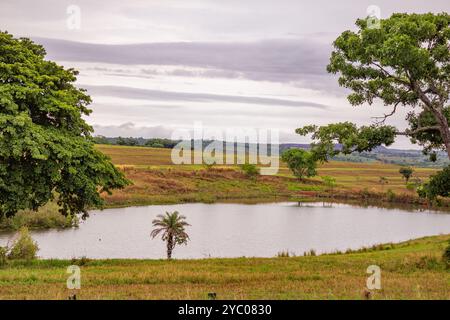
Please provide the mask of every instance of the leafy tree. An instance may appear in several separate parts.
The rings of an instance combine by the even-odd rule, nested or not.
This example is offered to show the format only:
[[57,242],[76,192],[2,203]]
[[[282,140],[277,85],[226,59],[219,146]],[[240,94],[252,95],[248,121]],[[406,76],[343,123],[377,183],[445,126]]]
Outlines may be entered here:
[[421,186],[418,190],[419,196],[426,197],[432,200],[437,198],[438,196],[447,197],[450,195],[450,165],[441,170],[436,173],[436,174],[431,176],[429,181]]
[[154,238],[162,232],[162,240],[166,242],[167,248],[167,259],[171,259],[173,250],[177,244],[187,244],[189,237],[185,231],[185,227],[190,225],[185,221],[186,217],[180,214],[176,211],[172,213],[166,212],[166,215],[161,215],[161,214],[156,217],[159,219],[153,219],[152,223],[155,228],[151,233],[151,237]]
[[[380,21],[380,28],[374,28],[368,25],[367,19],[356,20],[357,32],[345,31],[334,41],[334,48],[327,71],[334,74],[340,73],[339,84],[354,91],[347,98],[352,105],[371,104],[378,98],[387,106],[391,106],[392,110],[378,119],[375,124],[359,128],[348,122],[319,127],[309,126],[297,129],[298,133],[304,135],[312,132],[314,141],[313,150],[326,159],[336,153],[333,143],[342,144],[341,152],[346,153],[368,151],[382,144],[390,146],[398,135],[408,136],[412,142],[423,146],[424,152],[434,158],[436,150],[446,150],[450,160],[450,132],[449,128],[450,108],[448,104],[450,88],[450,15],[447,13],[429,14],[394,14],[389,18]],[[385,125],[386,119],[396,113],[399,107],[409,107],[409,112],[406,119],[410,127],[402,133],[394,127]]]
[[100,193],[105,192],[110,193],[112,189],[124,187],[128,182],[105,155],[95,149],[91,134],[93,130],[82,117],[89,115],[91,111],[87,107],[91,100],[83,89],[78,89],[74,84],[78,71],[71,69],[65,69],[53,62],[44,59],[46,53],[43,47],[25,38],[17,39],[8,33],[0,32],[0,217],[14,215],[18,210],[27,209],[36,210],[56,197],[61,212],[65,215],[83,212],[86,217],[88,208],[101,206],[103,202]]
[[307,151],[302,149],[290,149],[285,151],[282,155],[282,159],[288,166],[295,176],[301,179],[307,177],[315,176],[317,173],[316,171],[317,163],[316,159],[313,153]]
[[414,171],[411,167],[402,167],[399,169],[399,173],[403,176],[406,181],[406,183],[408,183],[410,178],[412,175]]

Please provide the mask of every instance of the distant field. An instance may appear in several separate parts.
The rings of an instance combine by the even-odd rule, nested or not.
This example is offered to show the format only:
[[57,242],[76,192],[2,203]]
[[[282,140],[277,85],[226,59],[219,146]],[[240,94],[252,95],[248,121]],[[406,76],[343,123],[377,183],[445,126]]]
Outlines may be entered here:
[[66,267],[77,262],[81,265],[81,289],[77,291],[77,299],[207,299],[208,292],[216,292],[218,300],[227,299],[364,299],[368,265],[378,265],[381,269],[381,290],[373,290],[372,299],[450,299],[450,273],[441,258],[445,247],[450,239],[450,235],[413,240],[401,244],[380,246],[373,250],[358,253],[284,258],[255,258],[176,260],[171,261],[159,260],[94,260],[90,261],[50,260],[38,260],[27,263],[14,261],[8,266],[0,268],[0,299],[66,299],[71,293],[66,287],[67,274]]
[[[359,163],[331,161],[331,162],[320,165],[318,172],[320,176],[331,176],[336,178],[339,188],[343,189],[358,190],[368,189],[369,191],[380,192],[384,192],[390,189],[395,192],[402,193],[414,193],[406,189],[404,181],[398,171],[400,166],[376,162],[370,163]],[[171,149],[139,147],[113,146],[107,145],[97,145],[98,149],[110,156],[115,164],[121,166],[133,166],[137,169],[148,169],[154,170],[171,168],[178,170],[186,171],[201,170],[205,168],[201,165],[173,165],[171,159]],[[415,168],[414,177],[425,180],[437,170],[429,168]],[[278,176],[293,178],[289,170],[283,162],[281,165]],[[389,182],[385,185],[380,184],[380,177],[385,177]],[[229,166],[221,165],[216,168],[232,168],[237,169],[237,166]],[[311,180],[321,182],[320,177],[316,177]]]

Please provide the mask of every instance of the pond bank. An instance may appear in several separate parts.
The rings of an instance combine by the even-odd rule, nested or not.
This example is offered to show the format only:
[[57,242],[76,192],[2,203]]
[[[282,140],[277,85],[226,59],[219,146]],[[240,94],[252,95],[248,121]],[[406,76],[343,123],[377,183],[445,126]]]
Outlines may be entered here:
[[441,258],[444,249],[448,244],[450,234],[408,241],[392,246],[385,246],[384,250],[369,250],[357,253],[285,258],[244,258],[222,259],[180,260],[167,261],[163,260],[38,260],[27,263],[16,261],[0,269],[0,299],[66,299],[70,293],[66,288],[67,275],[66,270],[69,265],[79,264],[81,268],[82,284],[81,290],[77,291],[77,299],[207,299],[208,292],[215,292],[219,299],[363,299],[367,276],[366,267],[374,264],[380,266],[382,290],[373,290],[373,299],[450,299],[450,273]]

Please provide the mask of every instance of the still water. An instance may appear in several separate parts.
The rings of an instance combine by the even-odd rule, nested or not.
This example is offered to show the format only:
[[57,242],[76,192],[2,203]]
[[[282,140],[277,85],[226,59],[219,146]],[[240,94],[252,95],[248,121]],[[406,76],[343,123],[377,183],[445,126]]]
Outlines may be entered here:
[[[188,204],[133,207],[92,211],[88,219],[80,223],[79,228],[64,230],[32,231],[32,235],[40,247],[39,256],[43,258],[69,258],[85,256],[91,258],[165,258],[165,244],[159,239],[151,240],[150,235],[152,228],[151,221],[159,214],[169,211],[177,211],[186,216],[191,226],[187,228],[191,240],[187,246],[177,246],[174,251],[173,258],[238,257],[274,257],[280,251],[287,251],[300,255],[312,249],[319,253],[373,245],[378,243],[395,242],[431,235],[450,233],[450,214],[427,211],[406,211],[398,209],[367,208],[340,204],[333,205],[318,203],[299,204],[295,203],[271,203],[254,205],[236,204]],[[12,233],[2,233],[0,237],[0,244],[4,245],[12,238]]]

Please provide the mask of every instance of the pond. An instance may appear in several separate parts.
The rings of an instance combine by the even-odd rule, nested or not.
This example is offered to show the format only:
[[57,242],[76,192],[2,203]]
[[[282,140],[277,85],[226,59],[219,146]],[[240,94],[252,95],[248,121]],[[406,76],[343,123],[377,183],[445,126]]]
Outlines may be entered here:
[[[450,214],[427,211],[410,211],[372,207],[361,207],[341,204],[305,203],[272,203],[247,205],[243,204],[195,204],[143,206],[92,211],[88,219],[80,223],[79,229],[33,231],[32,235],[40,247],[39,256],[43,258],[69,258],[85,256],[91,258],[165,258],[165,245],[160,239],[151,240],[150,235],[152,228],[151,221],[159,214],[169,211],[177,211],[186,216],[191,226],[187,228],[191,240],[187,246],[177,246],[174,251],[174,258],[241,257],[275,257],[279,251],[287,251],[300,255],[313,248],[317,253],[331,252],[337,250],[355,249],[380,243],[395,242],[426,236],[450,233]],[[5,245],[12,237],[12,233],[1,233],[0,244]]]

